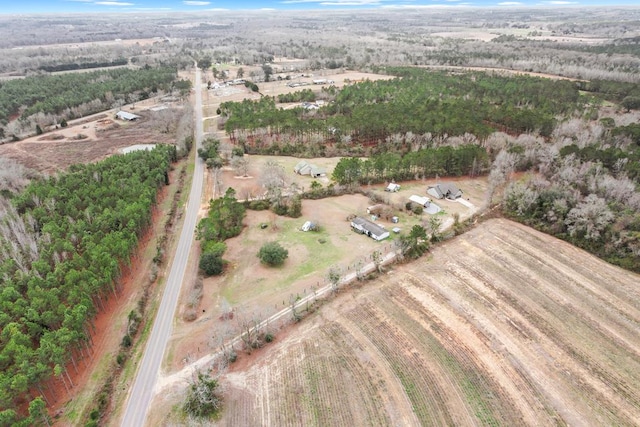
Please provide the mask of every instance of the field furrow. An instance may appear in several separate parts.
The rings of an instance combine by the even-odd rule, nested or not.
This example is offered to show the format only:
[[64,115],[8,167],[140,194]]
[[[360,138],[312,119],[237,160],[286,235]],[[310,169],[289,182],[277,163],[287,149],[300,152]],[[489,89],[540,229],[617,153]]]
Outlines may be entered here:
[[[411,426],[420,425],[500,426],[637,425],[640,418],[640,277],[607,264],[559,240],[506,220],[490,220],[433,250],[429,257],[397,268],[371,284],[345,292],[319,310],[320,315],[311,318],[306,334],[279,344],[269,361],[254,370],[269,369],[269,375],[262,375],[250,392],[270,397],[254,400],[264,426],[323,425]],[[233,405],[234,411],[251,411],[244,400]]]
[[413,410],[422,424],[429,425],[452,425],[453,421],[445,403],[446,399],[429,363],[425,361],[415,347],[411,345],[403,331],[385,318],[384,314],[371,303],[364,303],[354,310],[346,314],[364,333],[384,356],[388,362],[393,372],[402,385],[407,396],[412,404]]
[[[470,315],[469,308],[462,296],[450,293],[440,293],[426,284],[439,283],[432,280],[427,283],[406,272],[399,280],[402,286],[395,286],[392,291],[398,295],[407,294],[400,299],[408,313],[415,313],[415,320],[422,323],[424,329],[432,331],[442,347],[450,354],[455,356],[457,363],[454,367],[445,365],[449,373],[461,384],[468,384],[469,379],[474,379],[473,387],[467,386],[465,399],[481,409],[494,414],[494,418],[504,425],[536,423],[540,426],[550,422],[558,416],[537,391],[531,387],[531,380],[512,367],[505,348],[511,347],[513,343],[497,341],[494,330],[485,326],[488,322],[480,316]],[[415,334],[421,334],[416,327]],[[480,398],[486,396],[486,401]]]
[[[330,343],[333,351],[343,372],[351,374],[350,380],[351,384],[344,384],[349,387],[350,393],[349,399],[355,407],[354,409],[361,408],[360,415],[357,411],[351,412],[354,417],[360,416],[352,425],[381,426],[391,425],[391,421],[384,410],[384,406],[374,403],[383,401],[386,390],[384,381],[379,374],[377,368],[348,331],[339,326],[337,322],[328,323],[323,329],[323,333]],[[369,365],[371,370],[375,369],[373,376],[365,365]]]

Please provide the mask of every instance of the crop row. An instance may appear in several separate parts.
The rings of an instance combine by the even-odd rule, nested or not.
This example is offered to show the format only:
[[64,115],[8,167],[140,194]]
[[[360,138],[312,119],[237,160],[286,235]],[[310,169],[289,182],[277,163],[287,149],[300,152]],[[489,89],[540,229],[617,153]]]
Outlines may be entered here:
[[[473,328],[475,337],[484,343],[484,349],[472,347],[474,352],[493,352],[492,359],[493,363],[485,361],[485,367],[488,362],[495,378],[498,367],[498,362],[511,384],[508,388],[512,396],[521,401],[520,409],[526,411],[527,415],[541,422],[543,418],[548,418],[551,425],[559,416],[558,412],[545,397],[546,391],[540,388],[540,380],[534,380],[534,364],[527,362],[527,358],[539,359],[539,344],[532,344],[539,336],[538,331],[527,322],[520,312],[504,302],[500,294],[495,289],[486,285],[492,281],[481,267],[470,270],[463,259],[447,264],[446,271],[431,271],[426,283],[417,279],[405,278],[407,289],[414,286],[425,292],[432,292],[435,300],[444,301],[444,307],[448,307]],[[448,336],[456,336],[452,331],[439,339],[446,347],[452,339]],[[473,344],[464,342],[459,344],[468,347]],[[429,310],[434,310],[434,306],[429,306]],[[447,327],[442,325],[437,331]]]
[[357,392],[350,398],[357,401],[363,419],[358,421],[355,425],[379,426],[385,426],[393,424],[380,403],[383,399],[384,383],[380,377],[379,366],[373,366],[374,372],[370,373],[365,367],[358,355],[364,353],[363,349],[350,333],[335,322],[331,322],[322,328],[324,335],[331,344],[332,349],[343,372],[349,372],[354,387]]
[[453,419],[449,411],[446,395],[441,383],[431,365],[415,347],[411,345],[405,334],[398,328],[393,319],[383,318],[381,314],[372,303],[365,303],[347,313],[347,317],[355,323],[367,336],[387,361],[396,378],[400,381],[413,407],[414,413],[423,424],[438,425],[453,425]]
[[[630,387],[630,383],[640,384],[640,365],[637,358],[637,352],[631,351],[600,327],[602,319],[594,319],[588,305],[577,302],[573,293],[567,292],[567,281],[555,282],[550,274],[553,269],[548,266],[541,268],[538,277],[530,279],[534,274],[521,268],[522,262],[516,264],[515,259],[528,259],[521,256],[511,258],[511,271],[515,276],[510,282],[514,288],[512,295],[517,295],[521,304],[525,305],[525,313],[529,313],[529,318],[545,335],[588,371],[588,378],[584,379],[587,394],[598,400],[603,407],[601,411],[613,422],[619,422],[624,408],[628,403],[638,411],[640,401],[640,391],[635,387]],[[601,385],[613,389],[613,394],[600,391]],[[628,401],[615,404],[616,408],[611,408],[618,396]],[[507,272],[502,270],[501,277],[508,277]],[[595,345],[600,351],[593,351]],[[628,361],[621,364],[615,361]],[[612,394],[616,399],[611,399]]]
[[[386,289],[379,301],[380,309],[393,317],[410,339],[413,345],[430,355],[430,359],[438,364],[451,386],[462,396],[460,406],[466,405],[469,414],[474,416],[484,425],[512,425],[518,422],[520,418],[505,391],[485,373],[486,369],[477,358],[475,351],[467,346],[446,323],[436,317],[405,291],[403,287],[395,286]],[[433,333],[427,332],[430,325],[437,325]]]
[[[591,301],[583,302],[586,291],[575,283],[570,274],[558,270],[557,264],[550,258],[514,237],[504,235],[500,245],[492,246],[491,258],[483,250],[471,259],[460,257],[447,269],[456,276],[462,271],[476,278],[473,284],[482,283],[485,290],[480,290],[485,294],[495,295],[498,303],[504,305],[523,318],[525,323],[533,328],[532,336],[541,336],[552,341],[573,363],[564,366],[572,375],[564,383],[575,389],[575,393],[590,402],[589,406],[609,422],[618,423],[637,415],[639,398],[637,389],[638,379],[637,351],[616,342],[615,337],[610,335],[600,327],[602,319],[593,317],[598,311],[590,309],[591,305],[604,302],[592,296]],[[613,363],[614,358],[625,362],[624,366]],[[594,352],[594,345],[604,350]],[[611,307],[609,311],[614,312],[615,308]]]

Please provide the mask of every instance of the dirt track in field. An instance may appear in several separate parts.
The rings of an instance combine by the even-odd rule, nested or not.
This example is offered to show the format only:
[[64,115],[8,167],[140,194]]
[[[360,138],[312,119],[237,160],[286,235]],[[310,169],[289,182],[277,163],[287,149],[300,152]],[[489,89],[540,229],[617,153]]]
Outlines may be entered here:
[[227,373],[228,399],[220,425],[236,425],[241,420],[264,426],[311,425],[587,425],[634,425],[640,418],[640,276],[609,265],[566,243],[510,221],[492,219],[460,237],[437,248],[428,258],[400,267],[361,289],[345,292],[271,348],[262,351],[253,365]]

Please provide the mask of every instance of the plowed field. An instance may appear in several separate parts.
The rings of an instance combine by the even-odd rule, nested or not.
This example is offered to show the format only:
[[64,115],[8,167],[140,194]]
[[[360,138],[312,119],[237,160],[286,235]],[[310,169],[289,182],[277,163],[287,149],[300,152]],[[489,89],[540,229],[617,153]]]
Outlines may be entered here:
[[640,276],[611,266],[566,243],[507,220],[491,220],[436,249],[429,257],[399,268],[359,290],[346,291],[276,345],[263,351],[254,365],[228,374],[226,407],[220,425],[298,426],[475,425],[637,425],[640,415]]

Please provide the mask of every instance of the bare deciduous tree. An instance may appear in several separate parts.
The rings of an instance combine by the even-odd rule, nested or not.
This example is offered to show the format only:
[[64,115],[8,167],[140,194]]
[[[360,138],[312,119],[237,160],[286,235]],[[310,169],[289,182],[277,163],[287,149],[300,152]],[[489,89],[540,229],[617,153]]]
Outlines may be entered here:
[[239,176],[247,177],[249,169],[250,164],[249,159],[245,156],[234,156],[231,160],[230,164]]
[[338,289],[339,284],[341,280],[341,269],[337,266],[331,266],[327,274],[327,279],[329,282],[331,286],[332,292],[336,292]]
[[601,198],[594,194],[590,194],[574,208],[570,210],[565,221],[569,232],[572,236],[578,233],[584,233],[584,238],[588,240],[598,240],[601,236],[601,232],[613,221],[614,216],[607,204],[605,199]]

